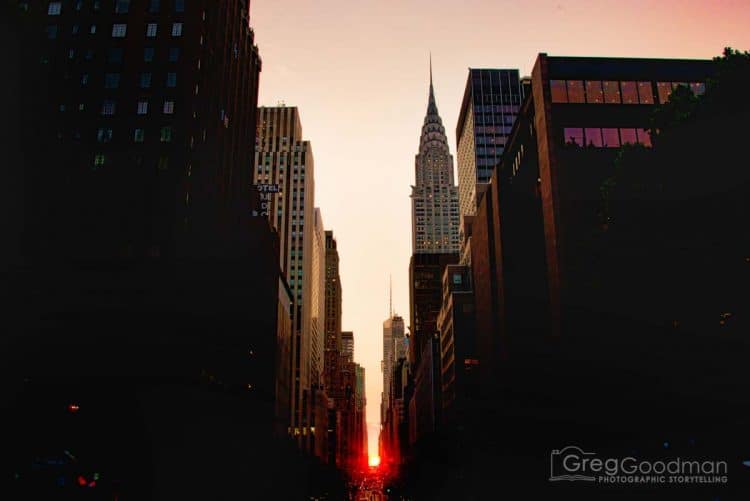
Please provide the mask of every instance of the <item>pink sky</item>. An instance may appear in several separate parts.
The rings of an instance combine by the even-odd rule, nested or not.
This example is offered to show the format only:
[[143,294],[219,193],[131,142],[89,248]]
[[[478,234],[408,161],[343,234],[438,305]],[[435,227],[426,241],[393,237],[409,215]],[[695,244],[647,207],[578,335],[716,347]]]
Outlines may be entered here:
[[381,389],[382,323],[388,315],[388,279],[393,274],[394,309],[408,319],[408,264],[411,253],[410,186],[414,181],[414,160],[427,104],[428,82],[428,53],[432,52],[437,103],[449,136],[451,151],[455,156],[455,127],[469,67],[519,68],[522,75],[528,75],[538,52],[554,55],[707,58],[719,55],[725,46],[750,50],[750,0],[570,0],[566,1],[432,0],[251,0],[251,21],[263,61],[260,90],[260,105],[276,105],[279,100],[300,109],[304,136],[311,141],[315,158],[316,203],[321,209],[326,229],[333,229],[338,241],[343,289],[343,329],[355,332],[355,360],[366,368],[370,453],[376,453]]

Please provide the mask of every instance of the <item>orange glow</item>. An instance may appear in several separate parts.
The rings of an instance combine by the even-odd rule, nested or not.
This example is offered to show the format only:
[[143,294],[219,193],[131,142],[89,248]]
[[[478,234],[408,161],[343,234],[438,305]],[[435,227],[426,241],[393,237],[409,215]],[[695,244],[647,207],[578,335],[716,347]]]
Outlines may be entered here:
[[380,464],[380,457],[376,455],[377,456],[370,456],[369,459],[368,463],[370,467],[378,467]]

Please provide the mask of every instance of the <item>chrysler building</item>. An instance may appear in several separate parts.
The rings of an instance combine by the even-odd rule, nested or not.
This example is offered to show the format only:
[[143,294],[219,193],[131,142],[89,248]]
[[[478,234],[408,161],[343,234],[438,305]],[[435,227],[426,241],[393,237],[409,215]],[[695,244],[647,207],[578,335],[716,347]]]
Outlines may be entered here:
[[454,181],[453,162],[443,124],[436,105],[432,77],[432,65],[430,60],[430,81],[428,107],[421,134],[419,150],[415,160],[415,174],[416,182],[412,189],[412,244],[414,253],[453,253],[459,250],[459,223],[458,190]]

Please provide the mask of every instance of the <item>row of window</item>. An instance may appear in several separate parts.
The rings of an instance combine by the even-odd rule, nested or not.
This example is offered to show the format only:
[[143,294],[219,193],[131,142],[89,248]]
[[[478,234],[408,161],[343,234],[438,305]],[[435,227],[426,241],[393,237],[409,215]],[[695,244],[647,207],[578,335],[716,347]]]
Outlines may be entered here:
[[[96,137],[98,143],[110,143],[113,139],[113,128],[98,128]],[[173,136],[173,128],[168,126],[160,128],[160,142],[165,143],[171,143]],[[144,128],[135,128],[133,134],[133,142],[138,143],[144,143],[146,135]]]
[[[93,166],[94,170],[98,170],[100,168],[105,166],[107,162],[107,156],[102,153],[98,153],[94,155],[93,162]],[[167,170],[169,165],[169,156],[163,155],[158,158],[157,163],[157,168],[160,170]]]
[[[655,104],[655,98],[653,85],[652,81],[594,81],[572,80],[550,80],[550,86],[552,102],[557,103],[622,104]],[[656,82],[656,94],[661,104],[666,103],[672,91],[680,85],[688,86],[696,96],[705,93],[705,84],[701,82],[686,83],[682,82]]]
[[[116,102],[111,100],[106,100],[102,103],[101,112],[101,116],[111,116],[115,115],[116,109]],[[149,108],[149,102],[146,100],[141,100],[137,102],[136,111],[137,115],[144,115],[148,114]],[[171,100],[164,100],[162,110],[164,114],[169,115],[174,114],[175,108],[175,102]],[[60,111],[65,111],[65,106],[61,104]],[[83,105],[79,105],[79,110],[83,111]]]
[[[130,4],[130,0],[114,0],[114,13],[119,14],[125,14],[129,12]],[[62,14],[63,1],[50,1],[48,7],[48,16],[58,16]],[[185,0],[172,0],[173,11],[177,13],[184,13],[185,5]],[[149,13],[159,13],[161,6],[161,0],[149,0]],[[74,5],[75,11],[82,11],[84,4],[84,0],[75,0]],[[101,0],[93,0],[92,7],[95,12],[101,11]]]
[[[125,38],[127,34],[127,24],[121,23],[116,23],[112,25],[111,37],[116,38]],[[147,23],[145,31],[146,38],[153,38],[157,37],[158,27],[157,23]],[[174,22],[171,28],[171,36],[176,38],[182,36],[183,32],[183,23],[179,22]],[[46,30],[48,39],[53,39],[57,38],[59,30],[57,25],[49,25]],[[89,33],[93,35],[97,33],[97,24],[92,24],[89,29]],[[80,26],[76,24],[71,29],[72,34],[77,35],[80,31]]]
[[567,144],[572,143],[582,146],[590,146],[604,148],[616,148],[626,144],[635,144],[639,143],[649,147],[652,145],[651,138],[647,129],[635,128],[564,128],[564,142]]

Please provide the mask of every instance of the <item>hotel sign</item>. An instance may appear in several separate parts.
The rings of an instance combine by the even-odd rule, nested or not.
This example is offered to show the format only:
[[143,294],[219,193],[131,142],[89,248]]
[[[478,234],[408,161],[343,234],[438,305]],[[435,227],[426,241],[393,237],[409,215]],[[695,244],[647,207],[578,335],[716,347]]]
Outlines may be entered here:
[[281,190],[278,184],[256,184],[255,187],[259,193],[259,197],[261,202],[260,211],[253,211],[253,216],[269,217],[270,205],[273,195],[280,192]]

